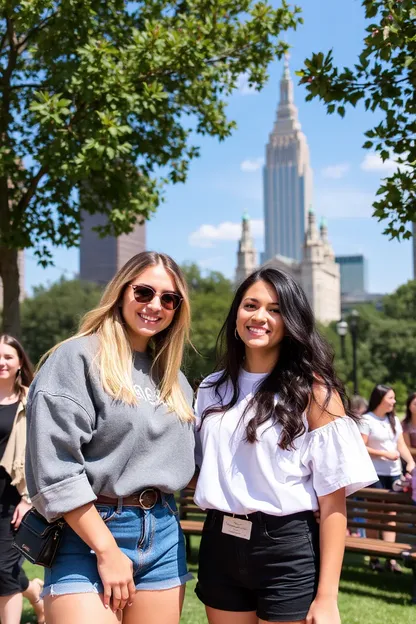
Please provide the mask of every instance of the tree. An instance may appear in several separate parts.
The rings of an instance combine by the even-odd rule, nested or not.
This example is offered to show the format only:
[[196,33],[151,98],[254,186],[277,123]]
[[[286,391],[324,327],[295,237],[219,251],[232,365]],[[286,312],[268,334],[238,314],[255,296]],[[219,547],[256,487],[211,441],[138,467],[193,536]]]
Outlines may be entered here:
[[191,159],[199,155],[194,135],[207,134],[222,140],[229,136],[236,124],[226,116],[227,98],[237,87],[240,74],[246,74],[251,85],[260,90],[267,78],[267,67],[274,57],[280,58],[288,46],[278,38],[281,32],[296,27],[300,20],[297,7],[290,11],[285,0],[276,10],[265,0],[142,0],[138,2],[114,0],[0,0],[0,274],[4,287],[4,330],[19,334],[17,249],[33,248],[42,265],[51,261],[50,245],[77,246],[80,233],[80,206],[90,213],[101,213],[107,216],[108,224],[99,230],[102,235],[129,232],[138,220],[147,219],[162,200],[165,183],[185,182]]
[[379,220],[388,220],[385,232],[393,238],[410,238],[411,232],[409,225],[416,221],[416,13],[414,0],[362,0],[366,17],[371,21],[366,30],[364,45],[357,64],[352,68],[345,67],[341,70],[334,66],[332,51],[315,53],[305,61],[305,66],[298,74],[309,93],[306,99],[318,98],[324,101],[328,114],[336,112],[344,118],[346,104],[356,105],[363,99],[366,110],[376,111],[384,118],[366,132],[367,140],[362,147],[376,150],[383,161],[391,159],[397,162],[397,170],[390,176],[384,179],[377,193],[379,199],[373,204],[375,217]]
[[202,276],[199,268],[195,263],[182,267],[189,285],[192,314],[191,340],[194,347],[187,347],[184,362],[184,370],[190,382],[194,384],[213,371],[216,361],[216,339],[228,313],[234,293],[233,284],[219,272],[210,272],[206,277]]
[[416,321],[416,280],[412,280],[401,286],[391,295],[385,297],[383,301],[383,307],[387,316],[394,319]]
[[102,293],[101,288],[94,284],[77,280],[68,280],[62,279],[48,288],[42,286],[35,288],[33,296],[24,300],[22,304],[22,338],[23,346],[28,352],[33,362],[37,362],[43,354],[56,344],[74,334],[76,331],[82,316],[97,305]]

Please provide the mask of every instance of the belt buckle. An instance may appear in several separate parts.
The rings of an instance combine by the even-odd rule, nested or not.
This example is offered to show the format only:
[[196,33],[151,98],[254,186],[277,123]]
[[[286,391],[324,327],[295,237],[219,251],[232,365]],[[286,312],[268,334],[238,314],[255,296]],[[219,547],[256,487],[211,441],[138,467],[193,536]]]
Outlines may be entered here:
[[[157,493],[154,489],[150,488],[146,489],[141,491],[138,495],[138,502],[141,507],[146,510],[148,510],[153,509],[157,502]],[[149,493],[153,495],[153,502],[149,504],[146,504],[144,497]]]

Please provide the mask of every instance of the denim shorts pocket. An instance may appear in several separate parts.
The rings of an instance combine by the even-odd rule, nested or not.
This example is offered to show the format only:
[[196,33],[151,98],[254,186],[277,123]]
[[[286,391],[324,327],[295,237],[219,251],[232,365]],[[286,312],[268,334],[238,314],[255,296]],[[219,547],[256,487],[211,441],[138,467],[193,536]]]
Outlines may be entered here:
[[108,523],[115,516],[117,512],[116,507],[101,505],[95,505],[96,508],[102,520],[106,523]]
[[173,516],[178,517],[179,512],[177,508],[176,502],[173,495],[165,495],[164,498],[163,503],[163,507]]

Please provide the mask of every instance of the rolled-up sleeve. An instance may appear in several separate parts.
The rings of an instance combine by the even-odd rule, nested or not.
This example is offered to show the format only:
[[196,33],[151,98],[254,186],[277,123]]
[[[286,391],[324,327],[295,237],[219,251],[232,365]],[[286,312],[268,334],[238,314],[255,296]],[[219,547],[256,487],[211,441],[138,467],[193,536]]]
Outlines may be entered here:
[[87,478],[82,447],[92,439],[94,423],[93,417],[82,405],[72,398],[39,390],[30,397],[27,406],[27,439],[26,462],[26,478],[29,492],[33,505],[48,521],[52,521],[70,511],[95,500],[96,496]]
[[337,418],[332,422],[312,431],[307,434],[307,443],[302,459],[302,463],[309,468],[312,474],[313,486],[318,497],[327,495],[345,487],[346,497],[363,488],[372,484],[378,480],[374,467],[357,426],[353,420],[346,416]]

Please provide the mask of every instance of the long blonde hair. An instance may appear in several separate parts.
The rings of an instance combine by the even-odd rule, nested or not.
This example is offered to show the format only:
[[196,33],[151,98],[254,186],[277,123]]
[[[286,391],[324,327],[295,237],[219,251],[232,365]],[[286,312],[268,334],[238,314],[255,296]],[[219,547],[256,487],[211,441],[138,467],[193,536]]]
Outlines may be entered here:
[[186,399],[179,382],[179,374],[182,361],[185,342],[189,341],[190,323],[190,308],[187,284],[180,268],[170,256],[161,253],[146,251],[134,256],[121,268],[107,286],[97,307],[86,314],[81,321],[78,332],[72,337],[58,344],[45,354],[39,363],[38,367],[62,344],[79,337],[95,334],[99,340],[99,348],[95,361],[97,365],[104,390],[113,398],[131,405],[138,404],[138,399],[133,386],[132,371],[133,353],[120,308],[125,289],[134,279],[148,267],[161,264],[173,278],[179,292],[183,299],[169,326],[151,339],[149,346],[152,354],[152,373],[160,384],[160,400],[166,403],[171,411],[176,412],[180,419],[186,422],[194,419],[193,412]]

